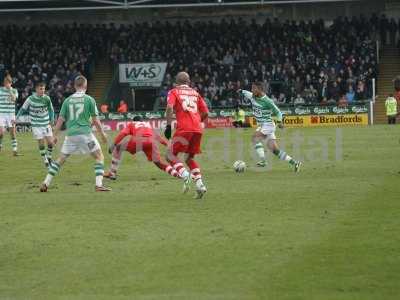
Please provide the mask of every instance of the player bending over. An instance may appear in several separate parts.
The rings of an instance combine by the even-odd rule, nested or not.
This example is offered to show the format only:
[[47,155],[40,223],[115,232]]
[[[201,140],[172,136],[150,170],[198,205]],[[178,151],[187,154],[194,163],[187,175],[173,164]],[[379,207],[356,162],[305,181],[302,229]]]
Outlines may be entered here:
[[110,191],[111,189],[103,186],[104,162],[104,157],[99,143],[92,132],[91,124],[93,123],[100,135],[103,142],[107,144],[107,139],[100,122],[97,117],[98,113],[95,100],[90,96],[86,94],[87,86],[87,79],[83,76],[77,76],[74,81],[74,85],[76,92],[64,101],[60,111],[60,115],[54,129],[55,143],[57,140],[57,136],[63,124],[66,123],[67,133],[61,149],[61,153],[59,158],[51,163],[46,177],[40,189],[41,192],[47,192],[49,186],[53,178],[59,171],[61,167],[69,156],[74,153],[78,153],[85,154],[90,153],[95,160],[95,191]]
[[[167,122],[167,126],[165,130],[165,135],[169,140],[172,134],[171,125],[173,114],[175,111],[177,122],[177,128],[173,137],[172,142],[167,152],[167,159],[184,180],[184,194],[188,191],[192,176],[196,185],[196,198],[199,199],[203,197],[207,190],[203,182],[199,164],[194,159],[195,155],[201,153],[201,141],[203,129],[201,124],[208,116],[208,108],[203,98],[193,89],[189,87],[190,81],[189,75],[185,72],[179,72],[176,77],[176,87],[169,91],[168,95],[166,112]],[[185,155],[184,159],[191,172],[191,177],[178,157],[181,152]]]
[[161,160],[158,143],[168,146],[168,142],[163,138],[146,122],[141,122],[142,120],[141,116],[136,116],[133,120],[134,122],[128,124],[117,136],[114,141],[113,145],[109,148],[109,152],[112,153],[112,159],[110,171],[105,173],[104,177],[114,180],[117,178],[117,171],[120,165],[123,151],[127,151],[133,155],[141,151],[144,152],[147,157],[148,161],[152,161],[158,168],[174,177],[180,178],[178,172],[171,166],[162,162]]
[[274,104],[273,100],[266,96],[264,89],[263,83],[259,82],[252,83],[252,92],[244,90],[239,90],[239,93],[249,100],[250,100],[254,116],[256,119],[258,127],[252,138],[253,145],[260,160],[256,165],[260,167],[265,167],[267,163],[266,161],[263,141],[266,141],[268,147],[279,159],[284,160],[294,167],[294,171],[297,172],[300,170],[301,162],[295,160],[285,152],[279,149],[276,139],[275,132],[276,128],[275,123],[272,119],[272,115],[277,118],[278,127],[283,128],[283,122],[282,124],[283,117],[281,112],[278,107]]
[[12,150],[14,156],[18,156],[17,147],[16,131],[15,122],[15,107],[16,101],[18,97],[18,91],[12,87],[12,79],[10,75],[7,75],[4,79],[4,86],[0,88],[0,152],[2,148],[2,143],[4,132],[8,129],[10,133],[11,139]]
[[[54,112],[51,100],[49,96],[45,94],[46,85],[42,82],[38,82],[35,87],[35,93],[28,97],[17,114],[17,118],[22,115],[26,114],[30,116],[33,135],[38,142],[39,152],[47,168],[51,162],[53,147],[53,140],[52,125],[54,122]],[[47,144],[47,150],[46,152],[45,141]]]

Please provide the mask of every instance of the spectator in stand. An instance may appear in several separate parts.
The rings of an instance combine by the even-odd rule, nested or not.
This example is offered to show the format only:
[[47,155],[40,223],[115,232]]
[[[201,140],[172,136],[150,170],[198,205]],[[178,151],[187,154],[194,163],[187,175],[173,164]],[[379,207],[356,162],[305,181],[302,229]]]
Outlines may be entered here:
[[342,95],[337,103],[338,106],[341,107],[346,107],[348,106],[348,102],[345,95]]
[[400,101],[400,75],[398,76],[396,76],[393,81],[394,84],[395,94],[394,96],[399,103]]
[[354,100],[357,101],[365,100],[366,96],[365,90],[365,86],[363,82],[362,81],[358,81],[358,82],[354,97]]
[[327,81],[323,81],[322,86],[321,84],[318,90],[318,93],[320,97],[321,102],[324,98],[327,102],[328,92],[328,85]]
[[300,95],[302,94],[297,94],[296,98],[294,100],[294,104],[297,105],[304,105],[305,103],[305,99]]
[[[0,40],[7,40],[0,54],[0,74],[10,73],[14,76],[15,86],[19,91],[21,101],[31,93],[36,82],[45,80],[56,109],[60,106],[64,98],[73,92],[72,81],[79,74],[90,76],[90,67],[105,48],[112,63],[127,62],[168,62],[164,83],[167,89],[172,87],[174,74],[182,70],[195,74],[193,79],[194,85],[203,96],[208,95],[215,107],[234,106],[235,101],[231,92],[232,83],[240,82],[240,86],[246,86],[251,82],[257,80],[270,83],[267,87],[268,94],[277,96],[282,93],[288,102],[312,86],[317,92],[310,91],[310,102],[315,103],[326,97],[338,100],[341,94],[347,93],[347,86],[361,81],[364,86],[363,100],[371,96],[371,79],[377,76],[377,64],[375,44],[376,37],[380,35],[382,40],[386,39],[391,24],[384,15],[380,18],[375,15],[368,19],[364,17],[348,19],[340,17],[334,20],[330,26],[326,26],[322,20],[296,22],[265,19],[263,23],[241,19],[223,19],[219,22],[196,20],[190,20],[171,23],[158,21],[131,25],[62,25],[0,26]],[[359,101],[358,87],[357,83],[355,101]],[[174,47],[167,47],[170,41],[174,41]],[[331,91],[335,81],[338,87]],[[327,86],[322,88],[326,80]]]
[[390,44],[392,45],[396,45],[396,38],[398,27],[397,23],[396,22],[392,17],[388,26],[389,26]]
[[121,100],[117,109],[117,112],[123,114],[128,112],[128,106],[124,100]]
[[353,87],[350,85],[347,92],[345,96],[348,103],[351,104],[354,102],[355,93]]
[[310,100],[309,103],[312,104],[316,104],[318,99],[318,91],[314,88],[315,87],[311,84],[309,88],[309,96]]
[[400,103],[400,90],[398,91],[396,91],[394,96],[398,103]]
[[383,14],[380,19],[379,22],[380,36],[382,45],[384,45],[384,47],[387,43],[387,35],[389,24],[389,22],[385,15]]
[[334,81],[330,88],[328,93],[330,98],[334,99],[336,102],[339,101],[340,95],[340,89],[337,82],[335,81]]
[[396,124],[397,110],[397,102],[395,98],[394,99],[393,94],[390,94],[388,98],[386,99],[385,103],[386,113],[388,120],[388,124]]
[[107,103],[103,103],[102,105],[101,103],[100,109],[101,113],[105,114],[109,113],[109,105]]
[[[169,62],[165,82],[169,87],[172,83],[171,74],[183,69],[195,74],[193,82],[201,94],[206,95],[218,106],[232,106],[233,100],[229,91],[230,82],[240,81],[242,86],[246,86],[252,81],[257,80],[270,82],[269,94],[279,95],[283,92],[288,102],[311,85],[317,90],[317,96],[310,97],[314,103],[329,95],[321,95],[323,81],[329,81],[325,90],[337,81],[340,91],[333,96],[336,100],[347,91],[347,85],[357,80],[361,80],[370,85],[369,79],[376,70],[375,44],[372,38],[377,29],[371,29],[369,25],[374,19],[352,18],[337,18],[330,27],[325,27],[323,20],[296,23],[265,20],[265,24],[258,24],[254,21],[249,23],[244,20],[223,20],[219,23],[198,21],[189,22],[165,23],[157,22],[129,28],[125,37],[115,42],[110,55],[113,61],[118,62],[128,57],[133,63],[156,57]],[[185,45],[185,52],[181,56],[175,48],[168,48],[163,45],[173,39],[177,45]],[[199,43],[209,45],[206,47],[196,47]],[[290,95],[293,85],[296,91]],[[246,43],[240,43],[241,40],[246,40]],[[268,35],[268,41],[263,37]]]
[[327,98],[328,97],[323,97],[320,102],[320,105],[323,106],[327,106],[329,104]]
[[287,103],[292,104],[293,104],[296,97],[296,91],[294,86],[291,86],[290,91],[288,93],[287,99]]
[[280,93],[277,99],[276,103],[279,105],[286,104],[286,97],[284,93]]
[[335,99],[331,98],[330,97],[327,101],[327,103],[329,106],[333,106],[337,105],[337,103]]
[[17,25],[12,25],[0,26],[0,40],[7,40],[7,44],[3,45],[0,55],[0,62],[3,62],[4,69],[14,77],[15,87],[19,90],[20,96],[18,106],[33,92],[35,84],[42,81],[46,82],[49,95],[52,99],[55,109],[59,109],[65,97],[73,93],[72,83],[75,77],[81,74],[90,77],[90,66],[94,61],[94,49],[106,39],[105,30],[102,32],[91,25],[79,25],[75,24],[67,25],[51,25],[42,24],[29,26]]

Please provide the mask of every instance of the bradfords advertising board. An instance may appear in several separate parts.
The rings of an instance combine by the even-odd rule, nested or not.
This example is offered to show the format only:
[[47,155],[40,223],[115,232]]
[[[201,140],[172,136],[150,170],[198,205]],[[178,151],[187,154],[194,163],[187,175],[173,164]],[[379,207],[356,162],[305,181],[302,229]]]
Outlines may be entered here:
[[134,87],[160,87],[163,81],[167,65],[167,63],[142,63],[138,64],[119,64],[119,79],[120,83],[127,83]]
[[368,114],[364,113],[360,113],[362,114],[356,114],[334,115],[328,115],[310,116],[310,126],[326,126],[349,125],[368,125]]
[[284,123],[286,127],[314,127],[329,126],[352,125],[368,125],[368,113],[362,113],[360,114],[353,114],[333,115],[329,114],[323,115],[315,115],[293,116],[288,116],[284,118]]

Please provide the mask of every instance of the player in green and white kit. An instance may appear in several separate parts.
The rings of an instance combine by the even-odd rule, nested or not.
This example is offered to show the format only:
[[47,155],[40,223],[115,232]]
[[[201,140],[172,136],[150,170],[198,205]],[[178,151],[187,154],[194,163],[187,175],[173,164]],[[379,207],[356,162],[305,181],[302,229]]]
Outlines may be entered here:
[[61,167],[69,156],[74,153],[86,154],[90,153],[95,160],[95,174],[96,180],[95,191],[110,191],[111,189],[103,186],[104,164],[104,157],[100,145],[92,132],[91,124],[94,124],[101,137],[103,142],[107,144],[107,139],[100,122],[98,118],[98,112],[95,100],[90,96],[86,94],[87,86],[87,79],[83,76],[77,76],[74,82],[76,92],[64,101],[60,111],[60,115],[54,130],[54,138],[57,143],[57,135],[65,121],[67,131],[65,139],[61,149],[60,157],[55,161],[52,162],[48,170],[48,173],[40,189],[41,192],[47,192],[49,186],[53,178],[59,171]]
[[17,146],[16,132],[15,121],[15,107],[16,101],[18,97],[18,91],[12,87],[12,79],[10,75],[7,75],[4,79],[4,86],[0,88],[0,151],[2,148],[2,142],[4,133],[8,128],[10,133],[12,143],[11,141],[12,147],[13,155],[18,157]]
[[[45,94],[46,85],[42,81],[36,84],[35,91],[37,92],[28,97],[17,114],[17,118],[22,115],[28,114],[30,118],[33,135],[38,142],[39,152],[47,168],[51,162],[53,147],[53,139],[52,126],[54,122],[54,109],[50,97]],[[47,144],[47,152],[45,146],[45,141]]]
[[275,116],[278,127],[283,128],[283,116],[278,107],[274,104],[273,100],[266,96],[263,83],[259,82],[252,83],[252,91],[240,90],[238,92],[251,102],[253,113],[259,127],[257,129],[252,138],[253,145],[260,160],[257,164],[258,167],[266,167],[265,149],[264,151],[263,141],[266,141],[267,146],[279,159],[284,160],[294,167],[295,172],[299,171],[301,164],[301,162],[295,160],[285,152],[279,149],[276,139],[275,132],[276,128],[275,123],[272,117]]

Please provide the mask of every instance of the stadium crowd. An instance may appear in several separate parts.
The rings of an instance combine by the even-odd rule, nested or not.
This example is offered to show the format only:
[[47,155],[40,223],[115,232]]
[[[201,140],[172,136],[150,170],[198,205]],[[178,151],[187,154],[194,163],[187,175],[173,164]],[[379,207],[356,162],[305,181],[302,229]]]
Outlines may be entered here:
[[13,75],[14,87],[18,89],[20,94],[18,102],[19,106],[33,92],[35,83],[42,81],[47,82],[47,88],[55,109],[59,109],[63,100],[73,92],[73,80],[79,73],[90,77],[90,68],[95,58],[98,44],[103,42],[106,37],[104,27],[102,31],[100,26],[94,27],[90,25],[79,25],[75,24],[62,26],[51,26],[43,24],[26,27],[13,25],[0,26],[0,78],[6,73]]
[[124,26],[119,29],[119,36],[110,50],[110,58],[115,62],[167,61],[169,65],[163,89],[160,96],[165,100],[166,91],[173,85],[173,75],[179,70],[186,70],[193,75],[192,80],[197,89],[211,102],[213,107],[233,106],[236,99],[234,90],[237,85],[246,87],[254,80],[265,81],[268,92],[279,104],[331,104],[363,100],[371,96],[371,79],[377,76],[376,39],[379,34],[378,30],[380,22],[375,16],[370,19],[362,17],[352,19],[342,18],[337,19],[327,28],[322,20],[311,22],[281,22],[267,19],[264,24],[258,24],[254,21],[246,22],[242,19],[228,21],[224,20],[219,24],[212,22],[194,22],[160,23]]
[[269,94],[277,103],[296,104],[346,104],[365,99],[371,96],[371,79],[377,76],[376,40],[386,43],[396,43],[400,25],[397,21],[375,16],[370,17],[338,18],[331,24],[324,24],[323,20],[301,22],[272,20],[268,19],[262,24],[242,19],[222,20],[219,24],[211,21],[138,23],[127,25],[79,25],[75,24],[59,26],[42,25],[22,26],[0,26],[0,74],[11,73],[14,78],[14,86],[20,90],[20,104],[31,92],[35,82],[44,80],[48,85],[49,92],[57,109],[65,97],[72,93],[71,81],[79,72],[90,77],[90,70],[96,58],[103,58],[106,52],[111,63],[127,62],[168,61],[167,73],[160,95],[164,105],[167,90],[172,86],[174,74],[179,70],[186,70],[191,74],[194,85],[213,107],[234,106],[237,96],[234,92],[237,86],[246,87],[254,80],[264,81]]

